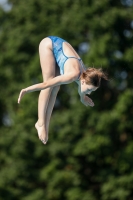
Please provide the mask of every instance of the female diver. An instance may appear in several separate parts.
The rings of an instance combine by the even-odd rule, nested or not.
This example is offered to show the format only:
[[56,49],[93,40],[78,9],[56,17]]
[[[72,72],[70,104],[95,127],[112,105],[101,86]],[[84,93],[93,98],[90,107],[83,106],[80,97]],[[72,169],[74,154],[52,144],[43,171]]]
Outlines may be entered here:
[[[38,120],[35,125],[38,133],[39,138],[45,145],[48,140],[48,132],[50,119],[55,102],[58,91],[59,91],[60,85],[64,84],[68,84],[74,81],[78,84],[78,94],[79,92],[81,102],[86,106],[94,106],[93,101],[85,94],[91,94],[91,92],[96,90],[100,86],[101,78],[107,80],[106,74],[100,69],[93,68],[89,68],[86,70],[81,59],[71,45],[66,41],[58,37],[54,36],[50,36],[45,38],[40,42],[39,49],[40,62],[42,71],[43,78],[43,82],[38,84],[33,85],[21,90],[19,95],[18,102],[19,104],[23,96],[27,93],[35,91],[40,91],[38,102]],[[58,72],[60,69],[60,73]]]

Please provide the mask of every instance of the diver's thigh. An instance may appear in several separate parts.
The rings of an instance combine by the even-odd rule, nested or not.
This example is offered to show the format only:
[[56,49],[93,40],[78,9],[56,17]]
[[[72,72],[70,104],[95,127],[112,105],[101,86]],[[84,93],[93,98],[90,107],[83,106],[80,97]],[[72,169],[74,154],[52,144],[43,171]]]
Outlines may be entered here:
[[56,63],[52,50],[52,42],[50,38],[46,38],[42,40],[39,45],[39,51],[40,61],[42,72],[43,77],[44,81],[49,79],[55,77],[56,67]]

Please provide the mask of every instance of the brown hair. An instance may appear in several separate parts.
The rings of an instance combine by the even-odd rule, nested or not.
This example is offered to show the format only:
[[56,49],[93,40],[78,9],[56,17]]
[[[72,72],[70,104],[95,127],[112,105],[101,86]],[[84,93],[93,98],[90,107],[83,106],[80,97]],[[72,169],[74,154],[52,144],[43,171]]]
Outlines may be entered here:
[[103,72],[101,68],[100,69],[92,68],[88,68],[86,71],[81,74],[80,79],[85,79],[86,84],[90,85],[88,84],[90,84],[96,87],[99,87],[101,82],[101,79],[108,80],[108,78],[107,74]]

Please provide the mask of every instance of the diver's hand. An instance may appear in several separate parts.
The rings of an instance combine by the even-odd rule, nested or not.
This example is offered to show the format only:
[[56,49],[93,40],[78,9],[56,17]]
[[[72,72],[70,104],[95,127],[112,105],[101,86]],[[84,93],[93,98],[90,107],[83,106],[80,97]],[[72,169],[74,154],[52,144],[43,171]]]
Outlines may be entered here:
[[18,104],[19,104],[22,98],[26,93],[27,92],[26,89],[22,89],[19,95],[18,100]]
[[86,106],[90,106],[93,107],[94,105],[94,101],[93,103],[92,99],[85,95],[83,95],[85,96],[81,98],[81,102]]

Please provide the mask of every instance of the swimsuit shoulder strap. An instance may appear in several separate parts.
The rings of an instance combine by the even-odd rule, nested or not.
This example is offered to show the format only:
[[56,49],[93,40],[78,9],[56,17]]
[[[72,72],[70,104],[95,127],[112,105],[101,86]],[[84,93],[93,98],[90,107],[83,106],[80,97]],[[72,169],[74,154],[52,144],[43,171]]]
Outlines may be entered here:
[[86,70],[86,69],[81,58],[79,59],[78,59],[80,63],[81,68],[80,67],[80,74],[78,78],[78,81],[80,77],[82,72],[81,70],[82,67],[82,69]]

